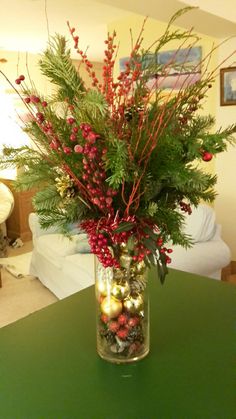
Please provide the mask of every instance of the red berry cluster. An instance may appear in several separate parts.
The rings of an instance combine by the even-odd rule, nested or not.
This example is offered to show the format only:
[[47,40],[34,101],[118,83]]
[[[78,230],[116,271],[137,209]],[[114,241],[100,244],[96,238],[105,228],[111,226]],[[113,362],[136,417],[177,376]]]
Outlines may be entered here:
[[[84,221],[80,224],[82,229],[84,229],[88,235],[91,250],[98,258],[104,267],[110,267],[112,266],[119,267],[119,263],[112,255],[109,246],[118,245],[122,243],[126,243],[132,234],[135,238],[137,243],[136,243],[134,251],[133,260],[139,262],[143,261],[147,256],[151,254],[151,249],[146,248],[144,238],[151,240],[151,238],[142,229],[139,222],[136,220],[135,216],[114,220],[114,219],[111,213],[107,218],[96,220],[90,220]],[[170,263],[171,259],[167,254],[172,253],[172,249],[168,249],[162,246],[163,244],[163,240],[160,236],[153,244],[158,251],[165,256],[165,263]],[[134,223],[134,227],[130,230],[126,232],[125,231],[117,233],[116,230],[123,221],[130,221]]]
[[103,79],[102,92],[105,96],[108,103],[108,104],[113,105],[114,101],[115,91],[117,87],[118,83],[114,83],[113,76],[113,71],[115,62],[114,58],[114,54],[117,47],[118,46],[114,45],[114,40],[116,36],[117,35],[114,31],[112,36],[108,36],[107,40],[105,40],[105,44],[107,44],[107,48],[104,52],[105,56],[103,70]]
[[151,254],[151,251],[144,246],[142,242],[141,242],[137,244],[136,249],[136,253],[133,257],[133,260],[139,262],[143,261],[147,255]]
[[52,150],[57,150],[60,148],[61,144],[58,137],[55,132],[53,128],[52,122],[44,121],[44,123],[42,127],[43,132],[47,135],[50,141],[49,145]]
[[161,253],[165,255],[165,262],[166,264],[170,264],[171,262],[171,258],[167,255],[173,252],[173,249],[164,247],[163,246],[160,250],[160,254]]
[[25,79],[25,76],[24,75],[20,75],[15,81],[16,84],[20,85],[22,81],[26,80]]
[[105,220],[99,223],[99,230],[98,227],[98,221],[92,220],[84,221],[79,225],[87,232],[89,238],[88,241],[91,248],[92,253],[96,255],[104,267],[110,267],[114,266],[118,268],[119,264],[112,254],[109,248],[109,228]]
[[157,247],[160,253],[165,256],[165,263],[167,264],[171,263],[171,258],[167,255],[173,252],[173,249],[164,247],[162,247],[163,245],[163,240],[161,236],[159,236],[156,242]]
[[101,314],[101,319],[102,323],[106,324],[109,331],[110,331],[120,339],[125,341],[128,337],[129,333],[134,327],[138,326],[140,322],[140,318],[136,315],[132,317],[130,317],[125,313],[121,313],[116,320],[112,319],[111,321],[107,315]]
[[180,208],[183,212],[189,213],[187,214],[191,215],[192,211],[190,204],[188,204],[182,201],[179,202]]
[[[37,96],[32,94],[28,97],[25,98],[24,101],[27,104],[33,104],[35,107],[36,105],[37,111],[35,115],[36,119],[36,121],[41,125],[45,120],[45,116],[42,111],[44,107],[45,108],[46,108],[48,104],[46,101],[41,101],[40,97]],[[44,127],[43,130],[45,133],[49,131],[49,129],[51,129],[51,125],[49,122],[50,128],[47,125],[47,123]]]
[[[85,64],[86,71],[87,71],[89,76],[92,80],[92,86],[95,87],[98,85],[99,81],[96,76],[95,72],[93,70],[93,64],[88,60],[87,56],[88,55],[84,53],[83,50],[78,49],[79,37],[76,35],[74,35],[75,29],[73,26],[71,29],[69,22],[67,22],[70,32],[74,41],[74,48],[76,49],[78,53],[81,57],[82,63]],[[101,85],[98,86],[101,88]]]
[[48,103],[45,101],[41,101],[41,100],[38,96],[34,95],[30,95],[30,96],[25,98],[24,100],[27,104],[31,103],[35,105],[36,105],[40,104],[43,108],[47,107]]
[[86,140],[84,146],[77,144],[74,148],[75,153],[80,153],[84,156],[82,161],[83,165],[83,171],[82,178],[91,198],[91,202],[95,205],[101,210],[105,212],[113,212],[112,206],[113,198],[117,193],[116,191],[108,187],[104,182],[107,176],[103,166],[102,157],[107,151],[104,147],[101,151],[95,144],[97,140],[100,136],[94,132],[89,124],[83,123],[79,126],[82,133],[82,137]]

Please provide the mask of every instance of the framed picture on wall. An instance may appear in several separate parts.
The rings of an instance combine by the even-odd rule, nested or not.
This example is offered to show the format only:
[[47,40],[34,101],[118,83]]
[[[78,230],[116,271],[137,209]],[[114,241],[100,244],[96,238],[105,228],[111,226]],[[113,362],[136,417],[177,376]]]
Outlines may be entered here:
[[220,106],[236,105],[236,67],[229,67],[227,68],[222,68],[220,71]]
[[[177,91],[182,88],[190,86],[201,79],[201,68],[202,50],[201,46],[196,46],[198,47],[185,48],[177,50],[171,50],[158,52],[157,54],[146,54],[145,58],[141,62],[143,71],[150,66],[153,66],[157,70],[150,78],[147,83],[147,87],[151,90],[160,89],[170,91]],[[129,57],[124,57],[120,59],[120,71],[126,71],[126,63],[129,62]]]

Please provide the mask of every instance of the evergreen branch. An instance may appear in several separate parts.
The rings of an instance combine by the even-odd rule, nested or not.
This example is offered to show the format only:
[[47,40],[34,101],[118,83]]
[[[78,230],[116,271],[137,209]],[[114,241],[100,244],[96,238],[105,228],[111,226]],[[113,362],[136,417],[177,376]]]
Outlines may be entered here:
[[32,170],[27,170],[26,172],[19,174],[14,184],[15,189],[19,191],[23,191],[30,190],[34,188],[38,188],[50,182],[50,178],[47,170],[45,174],[45,172],[40,170],[36,171],[35,169],[30,169]]
[[107,103],[104,98],[99,91],[93,90],[88,90],[81,99],[75,101],[76,105],[76,109],[75,113],[76,119],[81,120],[87,123],[92,124],[95,130],[101,134],[104,130],[104,126],[107,116],[108,108]]
[[[39,216],[39,221],[41,226],[46,229],[52,226],[57,227],[61,233],[67,234],[70,232],[70,228],[71,224],[75,223],[79,225],[80,220],[84,219],[90,216],[85,206],[81,205],[77,198],[73,198],[75,199],[64,200],[64,205],[61,209],[59,206],[54,207],[50,205],[48,207],[37,209],[37,212]],[[50,198],[49,196],[48,202],[50,202]]]
[[38,192],[37,192],[33,199],[33,204],[38,212],[39,211],[45,210],[50,211],[59,206],[62,200],[55,186],[56,185],[50,185]]
[[126,169],[127,167],[127,159],[128,157],[126,144],[118,139],[114,139],[107,153],[106,166],[106,171],[112,173],[106,180],[111,187],[118,188],[121,183],[126,179],[127,175]]
[[79,95],[85,91],[84,83],[77,71],[70,57],[70,50],[66,48],[66,42],[65,37],[57,34],[55,37],[50,40],[49,47],[44,53],[39,63],[42,74],[49,78],[51,82],[59,86],[60,86],[60,95],[64,91],[71,100],[73,100],[74,96]]

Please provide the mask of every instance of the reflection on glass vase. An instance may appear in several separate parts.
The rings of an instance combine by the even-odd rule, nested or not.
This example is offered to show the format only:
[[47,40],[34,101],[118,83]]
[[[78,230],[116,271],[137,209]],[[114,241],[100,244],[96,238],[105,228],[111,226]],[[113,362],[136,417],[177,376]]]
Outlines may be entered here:
[[96,277],[95,281],[96,299],[97,333],[97,350],[99,355],[106,360],[115,363],[124,363],[133,362],[143,358],[149,353],[149,303],[147,291],[147,269],[144,263],[135,261],[127,254],[120,255],[120,268],[109,267],[105,268],[96,260]]

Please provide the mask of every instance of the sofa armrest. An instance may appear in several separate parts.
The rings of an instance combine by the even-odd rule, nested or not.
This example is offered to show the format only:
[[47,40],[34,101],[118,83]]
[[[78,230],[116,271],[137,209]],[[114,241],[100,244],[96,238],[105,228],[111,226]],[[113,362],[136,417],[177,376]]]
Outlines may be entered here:
[[43,229],[40,225],[38,215],[35,213],[30,213],[29,216],[29,226],[32,233],[33,241],[39,237],[43,235],[49,234],[53,234],[58,233],[58,229],[55,227],[51,227],[47,229]]

